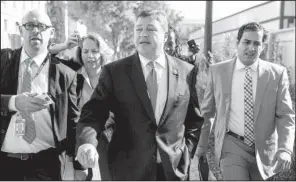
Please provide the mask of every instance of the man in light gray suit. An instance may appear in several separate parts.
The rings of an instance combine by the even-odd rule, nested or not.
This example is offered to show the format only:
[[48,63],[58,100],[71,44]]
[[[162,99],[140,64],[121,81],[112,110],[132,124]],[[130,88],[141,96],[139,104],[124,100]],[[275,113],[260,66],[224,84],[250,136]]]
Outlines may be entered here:
[[214,167],[210,165],[211,170],[216,178],[222,179],[217,174],[217,169],[221,170],[223,180],[264,180],[279,172],[289,169],[291,165],[291,158],[293,151],[293,147],[295,136],[295,114],[292,108],[291,98],[289,92],[289,82],[286,69],[282,66],[258,59],[260,54],[264,48],[264,44],[267,39],[267,33],[263,27],[257,23],[251,22],[239,28],[237,40],[237,58],[216,64],[210,67],[208,83],[201,109],[202,115],[205,119],[197,152],[198,157],[204,155],[210,143],[212,146],[213,151],[209,151],[208,159],[213,157]]

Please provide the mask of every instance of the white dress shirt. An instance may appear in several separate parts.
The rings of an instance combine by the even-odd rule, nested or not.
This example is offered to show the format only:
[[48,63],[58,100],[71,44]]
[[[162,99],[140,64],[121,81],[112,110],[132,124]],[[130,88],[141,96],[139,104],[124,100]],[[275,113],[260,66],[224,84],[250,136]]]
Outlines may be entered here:
[[[156,121],[158,125],[161,116],[163,112],[166,102],[167,97],[168,79],[168,75],[166,59],[164,54],[161,54],[160,57],[155,60],[155,69],[157,77],[157,83],[158,87],[157,94],[156,102],[155,115]],[[150,60],[139,54],[141,65],[144,74],[145,82],[146,80],[148,75],[151,70],[151,69],[148,64],[151,60]]]
[[[229,116],[228,129],[237,134],[244,137],[244,91],[245,67],[247,67],[237,58],[233,74],[231,92],[231,100],[229,112]],[[250,70],[252,77],[253,102],[253,104],[255,104],[255,100],[257,84],[258,70],[258,65],[259,61],[258,60],[248,67],[252,68]]]
[[[50,113],[48,109],[45,109],[32,113],[33,120],[35,121],[36,139],[30,144],[23,140],[22,136],[15,136],[15,124],[17,116],[19,116],[19,112],[13,115],[10,121],[4,141],[2,146],[1,151],[5,152],[16,153],[35,153],[55,146],[53,136]],[[32,80],[31,87],[31,93],[38,93],[40,94],[48,92],[48,84],[49,64],[48,60],[37,77]],[[19,95],[23,79],[23,75],[26,68],[25,60],[29,57],[22,48],[20,60],[19,72],[18,81],[18,87],[17,92]],[[32,76],[35,76],[43,61],[47,55],[47,51],[43,54],[40,54],[33,58],[34,63],[31,67],[32,71]],[[15,104],[15,97],[17,96],[12,96],[9,102],[9,109],[13,111],[17,111]]]

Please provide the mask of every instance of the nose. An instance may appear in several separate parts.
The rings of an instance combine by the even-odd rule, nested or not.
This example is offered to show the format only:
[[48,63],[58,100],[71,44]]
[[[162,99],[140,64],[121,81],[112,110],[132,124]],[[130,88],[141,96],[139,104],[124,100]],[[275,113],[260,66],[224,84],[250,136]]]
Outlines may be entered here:
[[90,50],[88,53],[88,58],[92,58],[94,55]]
[[144,29],[143,29],[140,34],[140,36],[148,36],[147,31]]
[[249,46],[249,50],[253,50],[252,51],[256,50],[256,46],[254,44],[250,44]]
[[38,27],[39,26],[34,26],[32,30],[32,32],[39,32],[40,31]]

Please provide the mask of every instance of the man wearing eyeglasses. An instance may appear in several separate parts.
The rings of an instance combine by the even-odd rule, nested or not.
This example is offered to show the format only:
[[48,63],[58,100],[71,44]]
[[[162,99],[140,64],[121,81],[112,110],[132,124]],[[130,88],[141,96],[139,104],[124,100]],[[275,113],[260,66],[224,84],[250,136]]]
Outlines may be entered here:
[[59,158],[65,157],[65,152],[70,155],[74,154],[75,124],[79,115],[79,111],[76,105],[76,73],[71,69],[60,63],[59,59],[48,54],[47,48],[49,41],[54,35],[54,29],[47,14],[37,10],[31,10],[23,17],[20,29],[20,33],[23,38],[23,46],[19,49],[14,50],[8,49],[1,49],[1,70],[0,74],[1,106],[0,137],[0,180],[41,180],[61,180],[61,175],[60,171],[62,167]]

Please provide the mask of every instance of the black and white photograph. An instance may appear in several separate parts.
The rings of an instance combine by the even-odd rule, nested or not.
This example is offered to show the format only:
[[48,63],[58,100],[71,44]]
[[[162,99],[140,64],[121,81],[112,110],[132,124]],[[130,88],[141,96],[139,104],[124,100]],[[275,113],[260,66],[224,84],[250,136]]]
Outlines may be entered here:
[[295,120],[295,1],[1,1],[1,11],[0,112],[0,181],[217,181],[296,181]]

